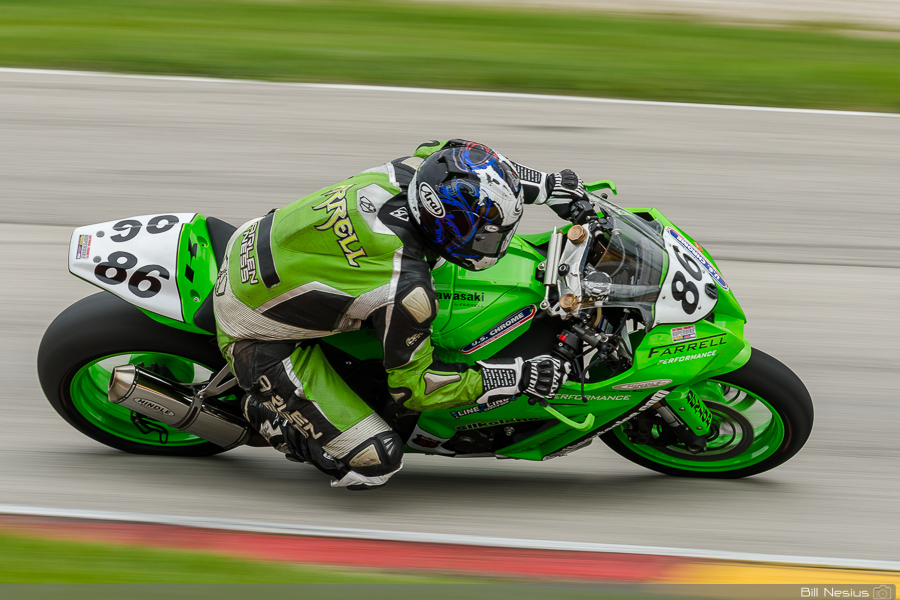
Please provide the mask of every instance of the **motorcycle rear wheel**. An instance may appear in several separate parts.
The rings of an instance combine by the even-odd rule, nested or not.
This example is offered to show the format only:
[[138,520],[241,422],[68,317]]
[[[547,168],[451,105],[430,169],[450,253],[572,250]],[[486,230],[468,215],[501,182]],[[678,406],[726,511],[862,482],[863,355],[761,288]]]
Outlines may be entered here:
[[108,293],[99,293],[83,299],[64,310],[50,325],[43,337],[38,354],[38,375],[43,390],[53,408],[73,427],[90,438],[116,449],[137,454],[195,457],[212,455],[225,451],[221,447],[191,434],[174,429],[155,421],[137,416],[127,409],[108,401],[107,392],[110,372],[114,366],[131,363],[176,379],[184,383],[200,383],[225,364],[213,338],[170,328],[151,319],[134,306]]
[[625,425],[600,436],[608,446],[623,457],[646,468],[669,475],[702,478],[739,478],[765,472],[787,461],[800,451],[811,433],[814,417],[812,400],[802,381],[787,367],[776,359],[754,348],[749,361],[741,368],[703,383],[695,389],[712,413],[718,436],[710,442],[708,451],[693,454],[681,445],[660,446],[633,443],[627,438]]

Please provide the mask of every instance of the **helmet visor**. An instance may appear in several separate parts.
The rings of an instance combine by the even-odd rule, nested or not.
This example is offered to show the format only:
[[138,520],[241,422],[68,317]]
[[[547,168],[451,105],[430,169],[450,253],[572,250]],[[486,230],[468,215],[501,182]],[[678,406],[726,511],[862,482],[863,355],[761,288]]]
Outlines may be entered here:
[[492,224],[488,224],[482,225],[473,237],[470,247],[475,253],[488,257],[499,257],[503,255],[508,245],[516,230],[519,221],[507,226],[499,226]]

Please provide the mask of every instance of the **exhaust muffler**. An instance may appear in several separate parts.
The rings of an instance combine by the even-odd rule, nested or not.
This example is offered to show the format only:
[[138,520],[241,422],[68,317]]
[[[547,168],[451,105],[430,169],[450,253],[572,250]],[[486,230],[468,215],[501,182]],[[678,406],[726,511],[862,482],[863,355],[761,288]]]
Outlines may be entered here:
[[129,364],[115,367],[111,375],[108,393],[109,400],[143,416],[148,417],[174,428],[190,433],[227,449],[244,444],[250,436],[248,425],[240,417],[197,397],[189,388]]

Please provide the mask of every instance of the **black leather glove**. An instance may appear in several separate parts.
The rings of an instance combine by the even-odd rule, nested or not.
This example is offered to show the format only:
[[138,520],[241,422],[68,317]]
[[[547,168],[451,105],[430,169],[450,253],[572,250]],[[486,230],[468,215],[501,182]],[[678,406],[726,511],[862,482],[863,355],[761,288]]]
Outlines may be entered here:
[[532,397],[547,398],[552,398],[566,380],[571,369],[570,364],[550,355],[541,355],[528,360],[524,361],[519,387],[522,392]]
[[553,204],[566,203],[577,200],[587,200],[588,197],[584,183],[572,170],[566,169],[558,173],[551,174],[547,177],[546,188],[548,198],[547,204],[552,206]]
[[481,368],[483,393],[476,403],[486,403],[491,397],[514,396],[522,392],[532,397],[552,398],[566,379],[571,369],[571,365],[549,355],[541,355],[528,360],[517,359],[499,359],[477,362]]

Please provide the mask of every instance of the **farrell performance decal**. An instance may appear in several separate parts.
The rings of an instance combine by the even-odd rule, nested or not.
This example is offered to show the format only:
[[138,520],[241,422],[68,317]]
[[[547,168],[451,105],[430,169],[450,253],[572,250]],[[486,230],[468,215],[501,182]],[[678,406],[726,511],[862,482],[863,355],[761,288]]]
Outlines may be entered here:
[[[625,394],[617,395],[613,394],[609,394],[605,395],[584,395],[584,398],[590,401],[626,401],[631,399],[631,394]],[[566,400],[575,400],[582,401],[582,395],[578,394],[558,394],[552,398],[553,401]]]
[[670,227],[666,227],[666,233],[678,243],[683,249],[687,251],[692,258],[699,263],[724,290],[729,290],[729,286],[719,272],[697,247],[676,231]]
[[684,355],[689,353],[712,348],[727,344],[726,334],[718,334],[711,336],[697,339],[691,342],[682,342],[669,345],[654,347],[649,350],[648,358],[658,357],[658,358],[676,355]]
[[462,354],[470,354],[493,342],[531,320],[536,313],[536,305],[531,305],[516,312],[509,316],[487,332],[460,350]]
[[702,353],[678,356],[660,360],[658,364],[661,365],[680,362],[712,357],[716,355],[717,351],[713,350]]

